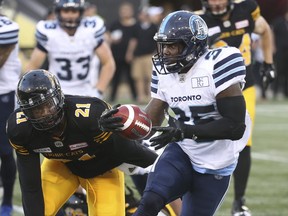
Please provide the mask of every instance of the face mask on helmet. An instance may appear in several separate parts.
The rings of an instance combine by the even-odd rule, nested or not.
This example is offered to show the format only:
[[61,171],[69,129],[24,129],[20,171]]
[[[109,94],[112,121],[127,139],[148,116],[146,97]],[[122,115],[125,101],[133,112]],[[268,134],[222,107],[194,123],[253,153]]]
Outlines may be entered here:
[[18,103],[21,109],[26,117],[37,130],[49,130],[55,127],[60,123],[63,118],[64,114],[63,110],[64,100],[64,96],[61,90],[60,85],[56,77],[47,71],[43,70],[32,70],[23,75],[18,84],[17,91]]
[[88,214],[88,206],[86,201],[86,197],[84,194],[80,193],[74,193],[69,199],[63,206],[60,211],[64,215],[76,215],[87,216]]
[[[84,0],[56,0],[55,3],[55,13],[57,17],[59,23],[61,27],[69,29],[76,29],[79,25],[81,21],[83,15],[85,2]],[[72,13],[79,12],[79,14],[76,18],[72,17],[64,17],[61,15],[61,11],[63,11],[66,13],[70,11],[74,12]]]
[[226,0],[218,1],[214,4],[215,3],[210,4],[212,3],[209,4],[209,0],[201,0],[203,11],[207,14],[213,16],[217,18],[220,18],[224,16],[234,8],[234,0]]
[[[188,11],[178,11],[171,13],[163,19],[158,31],[155,35],[154,39],[157,43],[157,53],[152,57],[153,63],[158,73],[162,74],[187,72],[187,69],[190,69],[195,63],[198,59],[207,49],[208,28],[206,24],[202,18]],[[165,52],[165,46],[172,45],[174,44],[178,46],[179,53],[175,55],[167,55]]]

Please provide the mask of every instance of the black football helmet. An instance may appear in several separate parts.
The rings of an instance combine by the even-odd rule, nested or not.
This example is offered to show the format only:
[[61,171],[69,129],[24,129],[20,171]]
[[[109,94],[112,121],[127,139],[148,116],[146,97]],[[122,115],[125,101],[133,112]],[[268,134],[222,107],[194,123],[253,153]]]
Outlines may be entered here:
[[[171,13],[164,18],[161,24],[157,33],[155,34],[154,39],[157,43],[157,53],[152,57],[153,63],[158,73],[162,74],[173,73],[186,72],[182,69],[187,69],[192,67],[200,56],[207,50],[208,28],[204,20],[200,16],[196,15],[189,11],[182,10]],[[179,55],[175,56],[167,56],[163,53],[163,49],[166,44],[172,44],[175,43],[181,43],[185,46],[182,51]],[[161,66],[159,69],[159,65]]]
[[65,215],[70,216],[74,215],[81,216],[88,216],[88,206],[86,200],[86,195],[85,195],[82,193],[75,192],[63,206],[58,213],[57,216],[59,215],[63,216]]
[[[57,17],[59,24],[64,28],[70,29],[74,29],[78,27],[81,21],[83,15],[85,4],[85,0],[55,0],[55,4],[54,2],[55,8],[55,13]],[[63,9],[70,9],[77,10],[80,12],[80,16],[75,20],[65,19],[61,17],[61,13],[59,12]]]
[[234,8],[234,0],[227,0],[227,4],[226,8],[222,11],[217,12],[213,12],[210,5],[209,6],[208,0],[201,0],[202,6],[203,11],[207,14],[214,17],[219,18],[220,18],[224,16]]
[[61,90],[60,84],[58,80],[54,75],[49,72],[45,70],[40,69],[38,70],[32,70],[24,74],[18,82],[17,91],[18,104],[26,117],[37,130],[49,130],[57,126],[61,121],[64,116],[63,106],[64,104],[64,96]]

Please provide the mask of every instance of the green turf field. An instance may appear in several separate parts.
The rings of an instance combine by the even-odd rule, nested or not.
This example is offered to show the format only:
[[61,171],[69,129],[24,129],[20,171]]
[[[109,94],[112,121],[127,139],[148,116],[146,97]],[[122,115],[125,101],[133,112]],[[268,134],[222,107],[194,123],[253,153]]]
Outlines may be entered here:
[[[288,103],[265,102],[257,105],[256,120],[254,130],[252,152],[252,167],[247,190],[247,205],[251,210],[254,216],[288,216],[288,133]],[[218,212],[217,216],[224,216],[229,215],[233,197],[233,182],[232,180],[230,189],[224,202],[222,207]]]
[[[253,216],[288,216],[288,101],[283,102],[268,101],[270,102],[262,102],[257,104],[256,120],[254,132],[254,143],[252,149],[252,168],[247,190],[247,205],[251,210]],[[223,204],[216,215],[219,216],[229,216],[233,197],[233,180]],[[14,204],[20,207],[21,203],[20,192],[18,182],[15,188]],[[15,216],[24,215],[16,211],[12,214]]]

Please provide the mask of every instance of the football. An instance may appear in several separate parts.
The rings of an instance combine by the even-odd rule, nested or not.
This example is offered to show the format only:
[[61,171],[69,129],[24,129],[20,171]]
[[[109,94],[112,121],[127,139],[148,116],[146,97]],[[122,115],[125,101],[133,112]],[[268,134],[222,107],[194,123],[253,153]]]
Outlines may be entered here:
[[117,109],[119,110],[114,116],[122,117],[122,122],[124,125],[119,133],[122,136],[128,139],[133,140],[139,140],[145,138],[150,132],[152,128],[152,123],[150,119],[147,114],[143,111],[141,109],[139,106],[132,104],[125,104],[127,105],[122,105]]

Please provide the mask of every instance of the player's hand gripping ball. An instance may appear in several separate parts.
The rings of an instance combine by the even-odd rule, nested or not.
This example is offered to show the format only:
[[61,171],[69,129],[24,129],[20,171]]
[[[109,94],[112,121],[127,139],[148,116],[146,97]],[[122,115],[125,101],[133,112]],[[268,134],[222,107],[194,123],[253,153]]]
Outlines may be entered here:
[[122,117],[122,122],[124,125],[118,133],[122,136],[131,140],[139,140],[144,138],[149,135],[152,128],[152,123],[150,119],[147,114],[143,111],[141,109],[139,106],[131,104],[126,104],[128,105],[121,105],[118,109],[119,111],[113,115],[115,117],[120,116],[118,117]]

